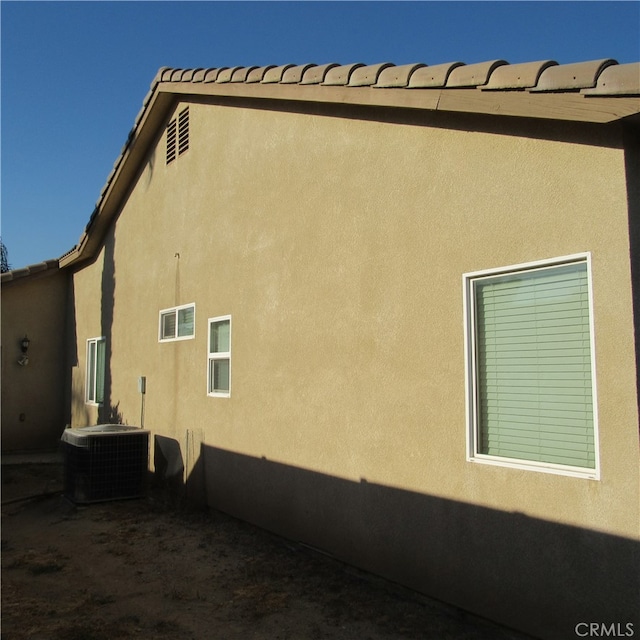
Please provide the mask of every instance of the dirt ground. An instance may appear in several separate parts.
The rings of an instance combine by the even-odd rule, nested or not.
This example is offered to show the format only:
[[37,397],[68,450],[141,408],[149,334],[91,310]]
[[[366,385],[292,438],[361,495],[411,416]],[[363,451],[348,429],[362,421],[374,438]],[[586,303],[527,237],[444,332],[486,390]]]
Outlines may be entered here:
[[[142,638],[181,640],[388,640],[392,639],[477,640],[525,640],[526,636],[502,628],[345,565],[314,551],[212,510],[195,512],[170,507],[158,491],[140,499],[76,506],[62,496],[62,469],[60,464],[2,465],[2,640],[112,640]],[[37,499],[21,499],[40,494]]]

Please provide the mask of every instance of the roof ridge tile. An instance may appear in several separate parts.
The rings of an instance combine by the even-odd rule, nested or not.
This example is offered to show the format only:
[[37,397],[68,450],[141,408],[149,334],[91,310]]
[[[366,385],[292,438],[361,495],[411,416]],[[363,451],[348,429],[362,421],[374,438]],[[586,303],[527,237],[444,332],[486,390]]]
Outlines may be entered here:
[[275,67],[275,65],[265,65],[267,66],[258,67],[254,68],[247,76],[246,83],[261,83],[264,77],[267,72]]
[[263,84],[280,83],[282,79],[285,72],[296,65],[292,64],[287,64],[273,67],[266,72],[261,82]]
[[481,90],[491,90],[522,89],[535,87],[543,71],[549,67],[558,65],[557,61],[551,60],[538,61],[514,64],[501,65],[494,69],[485,85],[480,87]]
[[236,71],[243,69],[243,67],[237,66],[232,67],[227,67],[220,71],[216,78],[215,82],[220,84],[222,83],[226,83],[230,82],[233,75]]
[[411,74],[407,88],[411,89],[426,88],[437,88],[446,86],[448,78],[452,71],[459,67],[465,66],[464,62],[454,62],[444,63],[432,66],[426,65],[417,69]]
[[458,88],[475,87],[486,85],[491,75],[495,69],[501,66],[510,64],[507,61],[499,59],[472,64],[460,66],[452,70],[447,80],[446,86]]
[[425,68],[428,66],[423,63],[413,63],[398,66],[393,65],[381,70],[374,88],[404,88],[408,86],[410,78],[415,71],[420,68]]
[[202,83],[206,74],[209,69],[205,68],[200,68],[196,70],[195,69],[193,76],[191,80],[191,82],[196,83]]
[[581,93],[587,95],[640,95],[640,62],[610,65],[603,69],[599,76],[595,87],[591,88],[583,89]]
[[211,83],[215,82],[220,72],[224,71],[228,67],[223,67],[219,68],[211,68],[207,70],[202,81],[204,83]]
[[341,86],[348,85],[353,72],[357,69],[365,66],[364,63],[352,63],[350,64],[342,65],[331,68],[327,73],[322,83],[320,84],[327,86]]
[[328,72],[334,68],[340,66],[340,64],[334,62],[332,63],[326,63],[321,65],[317,65],[306,70],[301,79],[300,84],[305,85],[322,84]]
[[383,70],[391,67],[395,67],[394,63],[386,62],[371,65],[363,66],[354,69],[349,80],[348,85],[353,87],[360,86],[370,86],[376,84],[377,81],[380,74]]
[[553,66],[544,70],[535,86],[530,89],[531,92],[559,91],[569,91],[595,87],[599,76],[606,67],[618,64],[616,60],[608,58],[597,60]]
[[230,83],[245,83],[249,74],[252,71],[258,67],[254,66],[249,66],[247,67],[240,67],[235,70],[231,76]]
[[309,63],[301,65],[293,66],[287,69],[282,75],[281,84],[299,84],[306,72],[310,69],[319,66],[314,63]]
[[149,91],[143,101],[142,109],[136,118],[134,128],[138,125],[159,83],[232,83],[291,84],[359,87],[370,86],[378,89],[459,88],[475,88],[485,91],[527,90],[533,93],[579,91],[586,95],[637,95],[640,91],[640,63],[626,63],[621,65],[613,58],[559,65],[555,60],[544,60],[511,64],[501,59],[469,64],[458,61],[429,66],[423,62],[399,65],[389,62],[366,65],[362,63],[339,64],[334,62],[318,65],[314,63],[237,67],[203,68],[188,68],[160,67],[152,80]]

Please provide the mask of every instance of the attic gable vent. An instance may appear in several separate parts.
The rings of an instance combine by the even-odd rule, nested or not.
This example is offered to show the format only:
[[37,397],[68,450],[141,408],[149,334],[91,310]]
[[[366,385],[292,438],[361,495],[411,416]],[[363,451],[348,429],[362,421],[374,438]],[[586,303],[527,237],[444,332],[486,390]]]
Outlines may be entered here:
[[175,160],[176,154],[176,120],[174,119],[168,124],[167,129],[167,136],[166,159],[166,164],[168,164]]
[[189,108],[187,107],[180,112],[177,118],[172,119],[167,126],[166,147],[166,164],[168,165],[180,155],[187,151],[189,147]]
[[179,115],[178,120],[178,154],[180,155],[189,149],[189,111],[187,106]]

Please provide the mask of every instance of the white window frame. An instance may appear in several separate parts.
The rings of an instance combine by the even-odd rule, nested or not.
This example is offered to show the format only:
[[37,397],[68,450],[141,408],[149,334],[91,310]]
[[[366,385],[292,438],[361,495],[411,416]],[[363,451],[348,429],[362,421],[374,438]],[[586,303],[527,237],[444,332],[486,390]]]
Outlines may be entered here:
[[[194,302],[187,304],[160,310],[159,314],[158,333],[158,341],[163,343],[195,339],[196,306]],[[179,336],[177,335],[179,323],[178,323],[179,311],[189,308],[193,308],[193,333],[185,336]],[[163,337],[163,317],[171,313],[175,313],[175,327],[176,335],[173,337]]]
[[[102,336],[87,339],[86,352],[85,396],[85,404],[92,406],[103,406],[104,400],[101,402],[96,401],[98,388],[98,343],[105,343],[106,348],[106,338]],[[93,366],[93,372],[90,371],[90,351],[92,345],[95,345],[95,352],[96,356]],[[106,373],[106,361],[103,364],[104,370],[102,373],[103,383],[104,385],[104,377]],[[104,386],[102,392],[104,396]]]
[[[600,472],[596,370],[595,337],[593,311],[593,300],[591,252],[571,255],[473,272],[462,274],[463,292],[465,371],[466,437],[466,455],[469,462],[583,478],[600,480]],[[478,445],[478,421],[476,347],[476,318],[474,284],[479,279],[549,268],[555,266],[559,267],[580,262],[586,263],[589,311],[590,346],[595,464],[593,468],[586,468],[534,461],[499,457],[480,453]]]
[[[207,357],[207,395],[210,397],[229,398],[231,395],[231,387],[232,367],[231,363],[232,331],[232,315],[225,315],[208,319]],[[212,391],[211,369],[211,365],[214,360],[229,360],[229,387],[228,391]],[[229,351],[211,353],[211,325],[215,323],[225,321],[229,321]]]

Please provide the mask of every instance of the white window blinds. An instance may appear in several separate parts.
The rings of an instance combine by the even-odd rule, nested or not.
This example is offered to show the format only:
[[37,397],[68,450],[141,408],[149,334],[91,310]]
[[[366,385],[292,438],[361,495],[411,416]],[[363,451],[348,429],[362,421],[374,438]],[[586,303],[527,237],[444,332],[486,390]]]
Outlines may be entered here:
[[587,468],[595,468],[595,448],[588,277],[586,261],[477,279],[473,286],[476,328],[476,409],[477,453],[487,455]]

